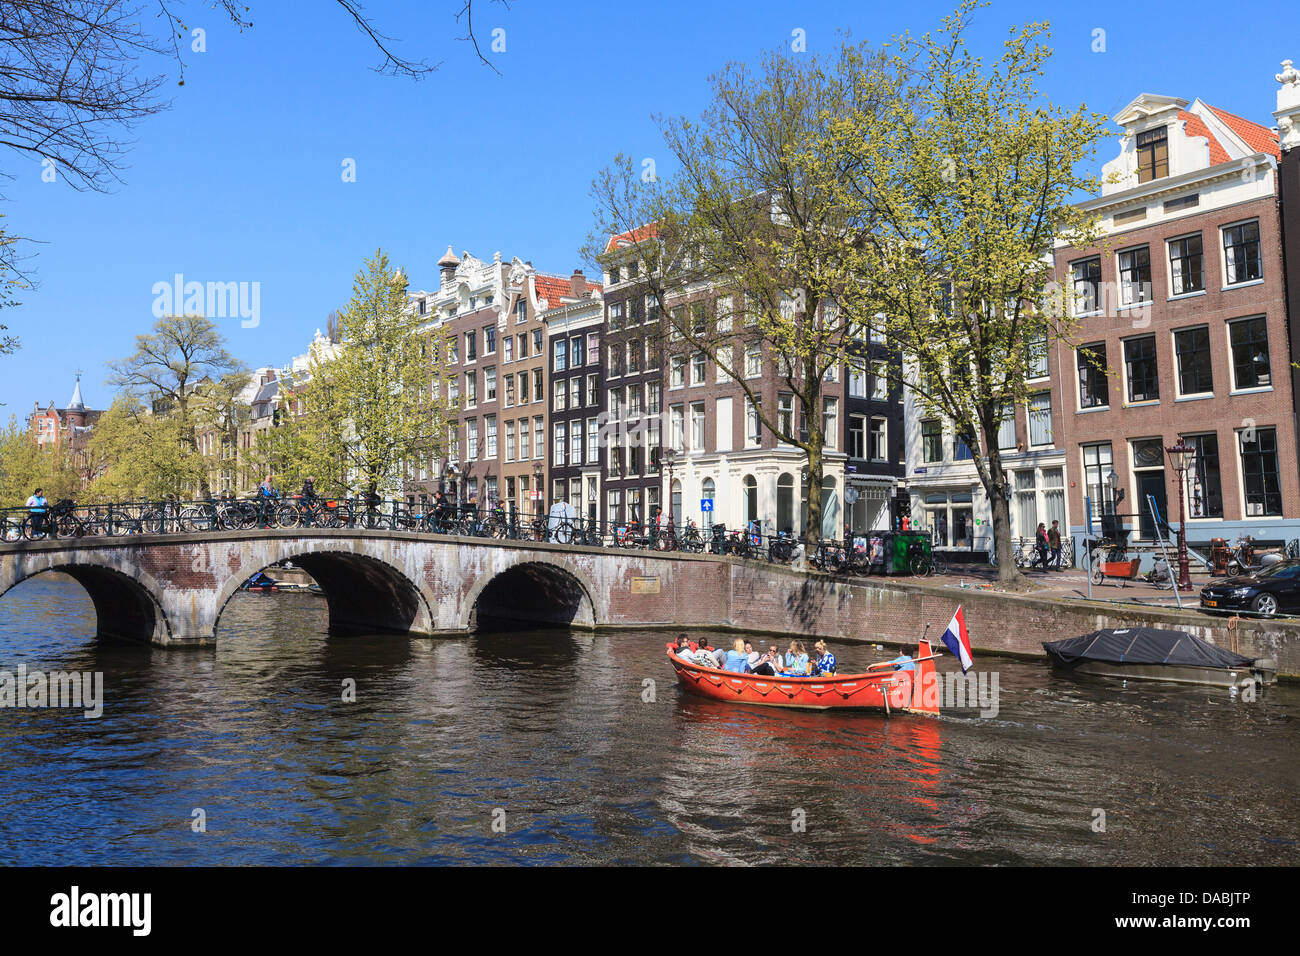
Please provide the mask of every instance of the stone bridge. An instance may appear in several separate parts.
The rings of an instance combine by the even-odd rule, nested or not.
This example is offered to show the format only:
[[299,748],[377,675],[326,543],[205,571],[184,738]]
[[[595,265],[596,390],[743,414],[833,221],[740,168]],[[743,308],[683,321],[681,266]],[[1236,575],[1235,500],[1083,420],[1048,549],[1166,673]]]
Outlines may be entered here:
[[1138,625],[1183,629],[1249,655],[1276,657],[1282,675],[1300,676],[1300,621],[1231,621],[1188,611],[1049,599],[960,588],[953,580],[842,579],[737,557],[613,549],[370,530],[285,529],[0,543],[0,597],[19,582],[48,571],[63,571],[83,584],[97,611],[98,637],[174,646],[209,646],[219,635],[221,614],[240,586],[259,570],[289,560],[315,578],[327,598],[330,633],[452,634],[532,625],[583,628],[706,628],[845,642],[911,642],[930,624],[932,639],[941,634],[957,605],[962,604],[977,658],[982,650],[1042,657],[1041,642],[1083,634],[1099,628]]

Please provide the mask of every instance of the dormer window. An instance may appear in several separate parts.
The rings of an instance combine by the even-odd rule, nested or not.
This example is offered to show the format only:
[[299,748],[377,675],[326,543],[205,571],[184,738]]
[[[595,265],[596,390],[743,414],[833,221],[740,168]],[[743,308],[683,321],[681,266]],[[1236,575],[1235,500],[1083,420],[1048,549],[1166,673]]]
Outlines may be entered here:
[[1169,176],[1167,127],[1159,128],[1138,133],[1136,139],[1139,184]]

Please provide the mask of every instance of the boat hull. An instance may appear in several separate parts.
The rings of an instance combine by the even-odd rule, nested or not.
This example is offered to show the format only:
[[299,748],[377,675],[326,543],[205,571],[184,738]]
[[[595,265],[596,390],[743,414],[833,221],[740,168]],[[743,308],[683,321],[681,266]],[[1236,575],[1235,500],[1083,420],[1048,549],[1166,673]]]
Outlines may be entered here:
[[668,656],[683,689],[695,695],[732,703],[815,710],[856,710],[937,715],[939,711],[937,683],[931,649],[927,643],[921,643],[917,656],[922,659],[913,671],[884,670],[854,675],[790,678],[739,673],[693,664],[669,651]]
[[1252,684],[1262,685],[1274,682],[1276,673],[1260,668],[1222,668],[1153,664],[1129,664],[1099,661],[1084,661],[1066,662],[1048,652],[1052,665],[1057,669],[1094,676],[1117,677],[1123,679],[1172,682],[1227,687],[1238,687]]

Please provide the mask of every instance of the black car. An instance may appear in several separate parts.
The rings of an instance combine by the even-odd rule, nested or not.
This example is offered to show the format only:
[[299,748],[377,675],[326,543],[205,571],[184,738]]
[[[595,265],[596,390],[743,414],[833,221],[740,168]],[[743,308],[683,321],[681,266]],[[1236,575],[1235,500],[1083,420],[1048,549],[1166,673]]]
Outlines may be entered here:
[[1300,561],[1291,560],[1279,563],[1250,574],[1233,577],[1204,587],[1201,592],[1201,607],[1206,610],[1247,611],[1265,617],[1271,617],[1279,613],[1300,613]]

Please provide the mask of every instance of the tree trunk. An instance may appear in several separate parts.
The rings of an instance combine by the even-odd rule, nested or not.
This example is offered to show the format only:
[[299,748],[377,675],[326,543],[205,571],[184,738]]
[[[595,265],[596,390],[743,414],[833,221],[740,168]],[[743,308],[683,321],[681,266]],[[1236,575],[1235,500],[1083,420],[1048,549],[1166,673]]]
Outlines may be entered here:
[[822,528],[822,512],[821,489],[824,465],[823,444],[812,438],[807,447],[808,461],[808,520],[803,533],[807,554],[815,553]]
[[1025,579],[1016,566],[1013,557],[1009,511],[1009,503],[1001,489],[1005,480],[1005,473],[996,490],[988,492],[993,526],[995,552],[997,560],[999,582],[1010,584],[1024,583]]

